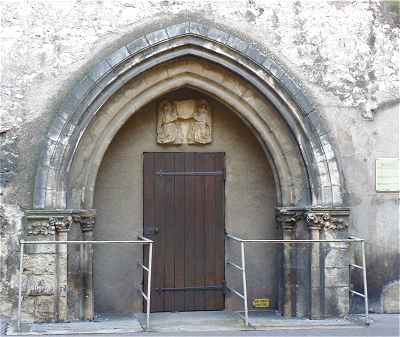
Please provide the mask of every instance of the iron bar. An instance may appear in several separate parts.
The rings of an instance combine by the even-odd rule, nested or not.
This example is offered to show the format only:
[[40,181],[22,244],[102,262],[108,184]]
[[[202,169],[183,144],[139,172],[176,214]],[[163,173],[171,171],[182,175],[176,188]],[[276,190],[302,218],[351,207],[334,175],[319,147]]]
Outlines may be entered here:
[[203,291],[220,290],[224,290],[226,286],[222,285],[212,285],[214,286],[196,287],[192,287],[172,288],[154,288],[154,291],[160,292],[173,291]]
[[363,269],[363,267],[359,265],[355,264],[350,264],[350,266],[358,269]]
[[241,252],[242,272],[243,292],[243,298],[245,310],[245,325],[248,326],[248,311],[247,294],[247,290],[246,273],[245,254],[245,249],[244,242],[241,242]]
[[332,239],[328,240],[324,239],[318,240],[305,239],[295,240],[297,239],[291,240],[287,239],[287,240],[280,239],[275,240],[271,239],[241,239],[235,236],[228,234],[227,233],[227,237],[234,240],[239,242],[252,243],[330,243],[351,242],[360,242],[365,241],[362,239],[354,238],[344,239]]
[[20,244],[20,252],[19,277],[19,281],[18,300],[18,309],[17,318],[18,322],[17,323],[17,327],[18,331],[21,331],[21,319],[22,299],[22,284],[23,264],[24,244],[22,241]]
[[148,296],[144,293],[142,289],[139,289],[141,294],[146,301],[147,303],[148,301]]
[[240,293],[240,292],[233,288],[227,287],[228,290],[234,293],[238,296],[244,300],[244,295]]
[[350,292],[351,293],[359,296],[365,298],[365,295],[356,291],[352,290],[349,290]]
[[243,268],[232,262],[228,261],[227,264],[231,265],[239,270],[241,270],[242,272]]
[[151,305],[150,307],[151,301],[151,284],[152,268],[153,248],[153,241],[146,238],[142,239],[146,239],[149,244],[149,252],[148,257],[149,261],[149,265],[148,269],[149,269],[148,275],[147,292],[148,300],[146,304],[147,304],[146,311],[146,329],[149,330],[150,328],[150,311]]
[[138,263],[138,265],[148,272],[149,272],[149,268],[145,266],[141,263]]
[[72,240],[70,241],[66,240],[62,241],[45,241],[47,240],[39,241],[27,241],[21,240],[20,242],[24,244],[76,244],[148,244],[154,241],[147,239],[149,241],[141,240],[121,241],[76,241]]
[[163,176],[215,176],[224,175],[224,172],[222,171],[207,171],[201,172],[183,171],[179,171],[175,172],[171,171],[161,171],[163,170],[156,172],[156,175]]
[[364,295],[365,315],[365,321],[368,326],[369,322],[369,310],[368,295],[367,284],[366,265],[365,246],[365,241],[361,241],[362,259],[362,264],[363,270],[362,268],[363,278]]

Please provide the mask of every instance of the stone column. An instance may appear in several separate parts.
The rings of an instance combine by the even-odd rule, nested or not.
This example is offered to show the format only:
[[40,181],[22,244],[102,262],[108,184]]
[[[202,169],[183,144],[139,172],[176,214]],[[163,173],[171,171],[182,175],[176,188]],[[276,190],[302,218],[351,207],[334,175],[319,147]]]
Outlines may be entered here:
[[[296,293],[296,284],[295,261],[295,249],[292,244],[286,242],[283,246],[283,303],[282,308],[284,317],[287,318],[291,317],[295,315]],[[294,240],[296,236],[296,223],[299,218],[298,212],[293,210],[280,208],[282,209],[277,209],[276,219],[283,233],[283,240]]]
[[[68,249],[67,245],[59,244],[56,247],[56,295],[55,312],[54,319],[57,321],[64,321],[68,320],[67,286],[67,255]],[[54,227],[55,231],[55,237],[56,241],[67,241],[67,235],[72,223],[72,216],[55,216],[49,218],[49,225]]]
[[[324,244],[324,249],[322,249],[323,272],[324,280],[324,309],[325,317],[343,317],[349,314],[349,272],[350,254],[349,243],[342,242],[338,243],[330,243]],[[345,239],[349,236],[347,231],[349,224],[349,210],[345,208],[331,208],[322,216],[323,220],[323,228],[321,234],[322,239]]]
[[[81,253],[81,260],[80,260],[82,280],[83,304],[83,310],[81,318],[85,320],[94,320],[94,301],[93,274],[93,247],[91,244],[87,244],[82,246]],[[82,215],[78,217],[78,221],[82,232],[83,241],[93,241],[93,231],[95,223],[95,214],[88,214],[86,215]]]
[[[319,243],[315,243],[311,245],[311,269],[310,267],[311,273],[310,277],[311,285],[310,294],[311,298],[310,303],[310,319],[323,319],[323,308],[322,304],[323,294],[323,288],[321,276],[321,266],[320,245]],[[321,219],[318,215],[311,212],[308,212],[305,217],[310,233],[310,240],[319,240],[322,227],[321,223]]]
[[[316,319],[327,317],[343,317],[347,315],[349,311],[349,248],[348,243],[335,243],[313,244],[311,255],[311,318]],[[315,240],[320,239],[346,239],[347,235],[349,208],[340,207],[335,208],[315,208],[310,210],[306,216],[306,221],[309,227],[311,239]]]

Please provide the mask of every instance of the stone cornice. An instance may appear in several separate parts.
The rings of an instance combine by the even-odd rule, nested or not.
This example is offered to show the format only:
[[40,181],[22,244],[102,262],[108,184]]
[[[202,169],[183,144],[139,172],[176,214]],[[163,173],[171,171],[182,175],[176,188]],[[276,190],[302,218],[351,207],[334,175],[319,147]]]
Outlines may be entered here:
[[95,215],[96,211],[93,209],[29,209],[25,210],[25,218],[29,220],[33,220],[50,219],[51,217],[70,216],[78,216],[82,215],[91,214]]

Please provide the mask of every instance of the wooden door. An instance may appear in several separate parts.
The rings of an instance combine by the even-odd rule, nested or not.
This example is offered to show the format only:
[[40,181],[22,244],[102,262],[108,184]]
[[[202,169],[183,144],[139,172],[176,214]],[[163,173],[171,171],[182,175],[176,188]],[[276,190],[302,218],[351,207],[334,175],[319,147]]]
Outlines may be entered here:
[[170,311],[219,310],[224,309],[224,234],[225,230],[224,213],[224,180],[225,174],[224,153],[144,153],[143,230],[145,236],[155,241],[154,249],[151,303],[151,312]]

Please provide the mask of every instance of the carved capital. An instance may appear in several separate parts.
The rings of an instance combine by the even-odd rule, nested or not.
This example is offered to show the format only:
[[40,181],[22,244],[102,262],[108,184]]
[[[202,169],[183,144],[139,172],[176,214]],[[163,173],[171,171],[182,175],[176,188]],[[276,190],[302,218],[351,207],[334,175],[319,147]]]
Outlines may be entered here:
[[93,231],[95,223],[95,215],[91,214],[89,215],[85,215],[77,216],[74,220],[78,223],[80,224],[81,231],[84,232],[89,232]]
[[56,232],[68,232],[73,222],[73,220],[72,216],[64,216],[62,217],[50,217],[49,220],[49,225],[54,227]]
[[290,231],[294,230],[297,223],[300,219],[302,219],[303,212],[299,210],[290,209],[284,208],[280,208],[276,209],[276,220],[279,226],[285,231]]
[[319,213],[321,212],[311,212],[313,211],[305,213],[305,220],[308,225],[310,229],[323,230],[321,229],[339,231],[348,229],[348,223],[343,219],[341,219],[327,212]]

